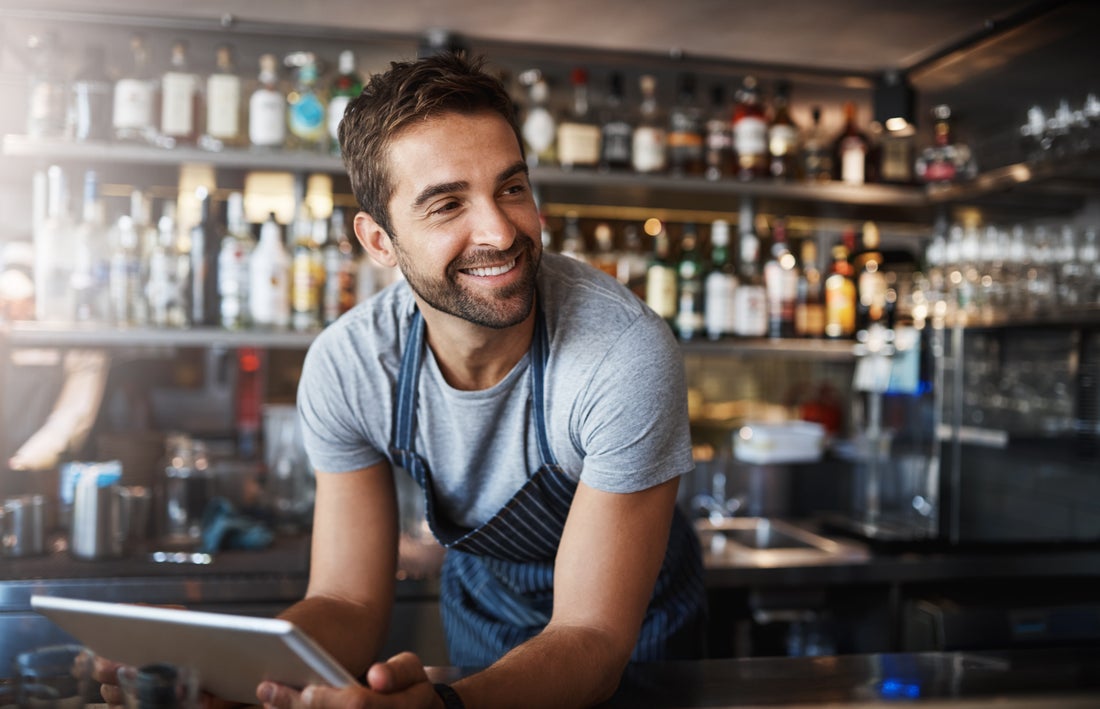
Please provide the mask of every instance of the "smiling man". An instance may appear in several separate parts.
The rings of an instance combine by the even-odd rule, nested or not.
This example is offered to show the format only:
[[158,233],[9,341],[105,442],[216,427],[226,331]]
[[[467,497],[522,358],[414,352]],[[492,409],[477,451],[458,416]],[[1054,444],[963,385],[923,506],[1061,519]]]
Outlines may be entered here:
[[[354,229],[367,254],[382,265],[400,268],[405,278],[346,314],[319,336],[307,355],[297,398],[305,442],[318,481],[308,596],[285,613],[367,683],[344,691],[311,686],[301,693],[265,682],[257,690],[261,700],[280,707],[463,706],[585,707],[612,695],[628,662],[695,657],[702,649],[704,598],[698,541],[675,505],[678,477],[692,469],[683,369],[679,351],[666,324],[620,284],[588,266],[541,250],[540,225],[509,95],[475,60],[445,54],[393,67],[374,78],[347,110],[340,129],[342,154],[360,207]],[[420,660],[410,652],[376,663],[394,600],[398,532],[394,475],[411,475],[423,491],[429,526],[446,549],[440,603],[452,663],[477,670],[450,687],[430,684]]]

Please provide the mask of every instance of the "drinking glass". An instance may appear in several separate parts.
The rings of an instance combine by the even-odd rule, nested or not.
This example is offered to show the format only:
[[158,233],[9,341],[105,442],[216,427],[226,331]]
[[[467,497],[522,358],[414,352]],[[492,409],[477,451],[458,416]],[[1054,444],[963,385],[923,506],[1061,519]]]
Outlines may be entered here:
[[85,706],[92,680],[91,676],[94,657],[90,650],[80,645],[65,644],[42,647],[26,651],[16,656],[15,667],[18,684],[17,703],[20,708],[47,709],[80,709]]

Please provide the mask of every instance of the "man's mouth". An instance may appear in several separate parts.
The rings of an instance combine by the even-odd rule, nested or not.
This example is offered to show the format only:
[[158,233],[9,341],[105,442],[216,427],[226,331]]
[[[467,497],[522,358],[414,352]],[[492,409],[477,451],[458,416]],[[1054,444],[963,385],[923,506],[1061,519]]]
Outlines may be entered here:
[[513,259],[507,263],[502,265],[464,269],[460,271],[473,276],[484,277],[499,276],[513,269],[516,265],[518,259]]

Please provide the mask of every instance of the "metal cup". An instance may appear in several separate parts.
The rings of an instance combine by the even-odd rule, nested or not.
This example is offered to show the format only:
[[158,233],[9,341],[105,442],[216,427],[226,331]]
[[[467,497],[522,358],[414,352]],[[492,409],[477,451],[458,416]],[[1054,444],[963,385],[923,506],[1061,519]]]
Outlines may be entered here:
[[0,555],[12,557],[23,557],[40,555],[46,552],[45,535],[46,499],[44,495],[36,494],[28,494],[5,499],[0,510]]

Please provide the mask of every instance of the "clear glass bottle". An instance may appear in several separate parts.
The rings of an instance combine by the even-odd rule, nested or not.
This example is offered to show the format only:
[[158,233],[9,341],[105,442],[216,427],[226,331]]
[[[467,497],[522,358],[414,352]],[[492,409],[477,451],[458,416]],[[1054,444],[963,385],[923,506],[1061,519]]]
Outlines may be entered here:
[[631,168],[633,126],[628,119],[625,109],[623,77],[620,72],[614,72],[609,76],[608,92],[603,109],[603,114],[601,122],[600,158],[600,169],[606,171],[625,171]]
[[72,100],[70,112],[71,137],[78,142],[110,140],[112,133],[112,83],[106,72],[105,50],[101,45],[91,45],[86,48],[84,64],[71,82],[71,96]]
[[283,242],[282,230],[272,212],[261,228],[259,241],[251,259],[249,282],[250,286],[249,303],[252,322],[257,327],[284,329],[290,324],[290,257]]
[[733,119],[733,134],[734,148],[737,159],[737,177],[741,180],[751,180],[763,178],[769,174],[768,147],[768,127],[764,109],[759,93],[756,77],[745,76],[741,88],[737,93]]
[[339,154],[340,150],[339,139],[339,126],[343,118],[347,105],[361,94],[363,87],[363,82],[356,65],[355,53],[351,50],[342,50],[338,58],[337,73],[330,84],[328,105],[326,110],[328,123],[328,132],[333,154]]
[[818,105],[811,109],[812,123],[805,136],[801,147],[802,163],[802,175],[805,180],[811,182],[830,181],[833,176],[831,146],[821,126],[821,109]]
[[743,197],[739,214],[740,260],[740,276],[734,299],[734,321],[735,335],[742,337],[762,337],[767,334],[768,328],[767,293],[758,265],[760,241],[756,233],[755,220],[755,210],[750,197]]
[[65,136],[68,126],[68,89],[64,71],[60,63],[60,43],[55,33],[28,36],[27,47],[30,57],[30,69],[28,73],[28,84],[26,126],[27,135],[34,138],[59,138]]
[[526,159],[529,166],[552,165],[556,159],[555,151],[556,143],[556,122],[548,107],[550,92],[549,86],[539,69],[530,69],[520,74],[520,82],[528,87],[528,103],[521,129],[526,148]]
[[93,170],[85,171],[82,216],[73,236],[73,268],[69,283],[74,299],[73,319],[80,322],[103,323],[108,322],[108,285],[110,256],[104,206],[100,193],[100,183],[97,173]]
[[328,142],[328,128],[326,116],[327,99],[318,85],[319,73],[316,56],[309,52],[296,52],[287,57],[287,63],[297,68],[297,80],[294,87],[287,96],[288,148],[319,152],[326,152]]
[[181,253],[177,247],[176,207],[174,202],[169,201],[164,204],[162,213],[157,225],[157,241],[148,258],[148,277],[144,286],[151,325],[158,327],[185,327],[188,323],[188,311],[186,305],[184,286],[189,276],[189,260],[187,254]]
[[772,106],[773,110],[768,129],[769,172],[772,178],[783,181],[796,180],[799,176],[799,152],[800,130],[791,117],[789,107],[791,86],[788,82],[781,81],[776,83]]
[[243,193],[235,191],[230,194],[226,203],[226,230],[221,242],[218,258],[218,292],[220,303],[220,325],[227,329],[241,329],[249,326],[249,260],[254,247],[254,241],[245,215]]
[[573,92],[573,98],[571,109],[557,125],[557,150],[559,163],[564,169],[583,168],[594,168],[599,164],[601,131],[590,108],[587,71],[579,66],[571,72],[571,81]]
[[884,256],[880,249],[880,234],[877,225],[870,220],[863,224],[862,235],[862,249],[851,255],[851,259],[856,280],[857,299],[856,304],[856,331],[864,330],[876,323],[882,323],[886,319],[888,287],[884,265]]
[[68,205],[68,192],[65,173],[59,165],[51,165],[46,172],[46,210],[44,218],[34,226],[33,239],[35,255],[33,270],[33,279],[35,291],[35,319],[46,322],[71,321],[74,308],[73,291],[68,287],[73,269],[73,250],[71,241],[75,227]]
[[565,216],[560,251],[562,255],[584,262],[589,263],[589,255],[584,234],[580,226],[579,217],[576,213],[570,212]]
[[606,222],[600,222],[594,227],[593,234],[596,248],[591,257],[591,262],[595,267],[614,278],[617,277],[619,255],[615,248],[614,233],[610,224]]
[[140,35],[132,35],[130,42],[132,64],[128,69],[115,83],[113,100],[112,123],[114,139],[120,142],[143,144],[153,144],[156,140],[157,130],[156,109],[157,81],[150,72],[148,51],[144,38]]
[[357,270],[354,247],[347,233],[344,209],[335,208],[330,218],[329,239],[322,248],[325,272],[324,289],[322,300],[322,322],[327,326],[356,305],[356,278]]
[[202,85],[199,75],[190,68],[188,56],[188,44],[182,40],[178,40],[173,43],[169,69],[161,76],[160,87],[161,92],[159,142],[165,147],[195,144],[202,131],[200,124],[204,115],[202,108]]
[[235,68],[232,48],[227,45],[219,46],[216,52],[216,69],[206,79],[206,112],[205,131],[200,143],[203,148],[216,151],[227,147],[238,147],[246,141],[243,123],[242,81]]
[[730,108],[727,104],[725,90],[722,84],[712,85],[710,111],[705,124],[705,175],[708,180],[719,180],[735,175],[735,159]]
[[717,220],[712,223],[710,232],[711,248],[710,266],[705,281],[704,314],[704,325],[707,338],[715,340],[733,336],[735,332],[735,321],[734,300],[738,282],[730,248],[729,224],[723,220]]
[[646,274],[648,267],[648,260],[644,252],[641,235],[636,225],[627,223],[622,232],[623,247],[619,253],[616,271],[617,279],[644,301],[646,297]]
[[798,275],[796,260],[790,250],[787,242],[785,221],[777,218],[773,224],[771,253],[764,265],[763,272],[767,301],[768,323],[768,336],[774,338],[785,338],[794,336],[794,310],[797,293]]
[[254,147],[265,149],[280,149],[285,146],[287,139],[287,103],[286,94],[281,90],[279,83],[277,57],[272,54],[263,54],[259,60],[258,86],[251,93],[249,101],[248,135],[249,143]]
[[695,176],[702,175],[704,171],[705,145],[703,112],[697,100],[696,87],[696,77],[689,73],[682,73],[678,80],[677,99],[669,114],[668,147],[668,163],[670,173],[675,176]]
[[130,214],[120,215],[110,233],[110,250],[109,297],[111,322],[118,325],[141,325],[146,323],[145,303],[142,293],[142,265],[143,261],[142,242],[145,218],[142,213],[144,206],[144,196],[138,189],[132,193]]
[[653,75],[642,75],[639,80],[641,95],[638,117],[632,140],[632,167],[636,173],[663,173],[667,166],[667,134],[656,94],[657,80]]

